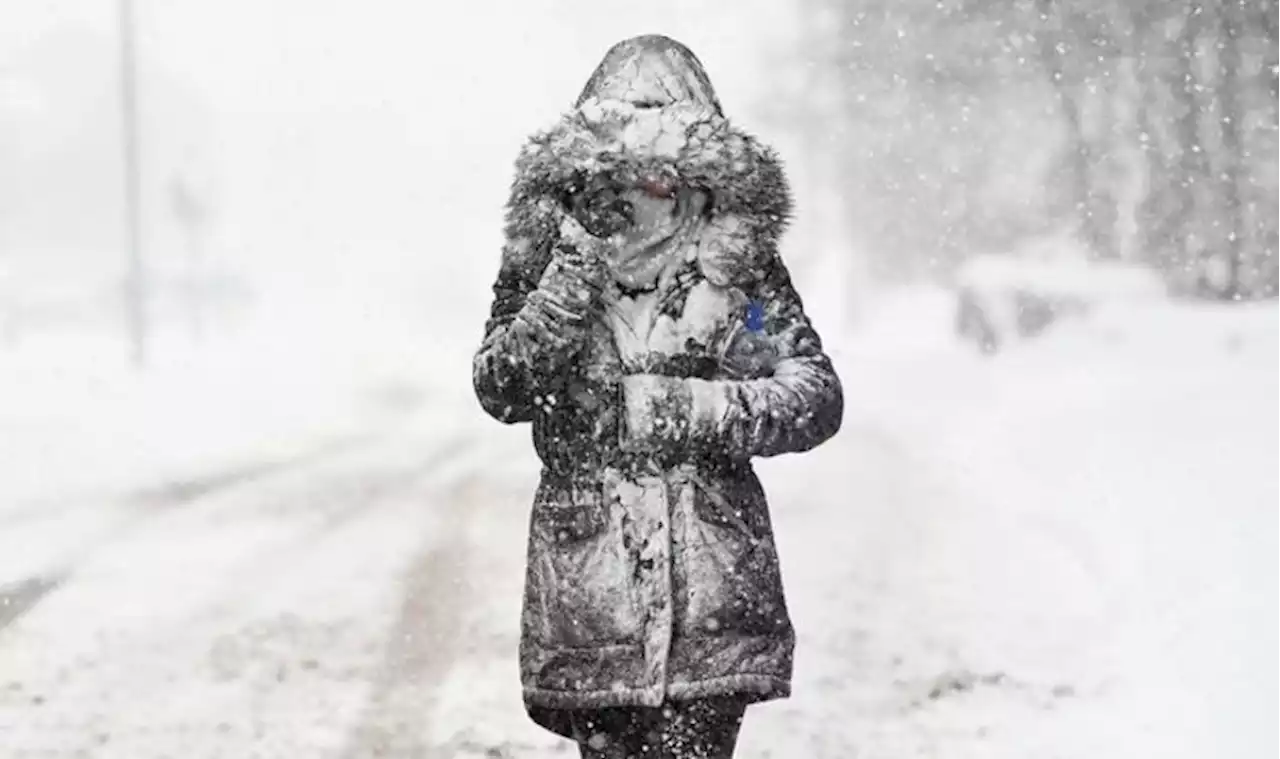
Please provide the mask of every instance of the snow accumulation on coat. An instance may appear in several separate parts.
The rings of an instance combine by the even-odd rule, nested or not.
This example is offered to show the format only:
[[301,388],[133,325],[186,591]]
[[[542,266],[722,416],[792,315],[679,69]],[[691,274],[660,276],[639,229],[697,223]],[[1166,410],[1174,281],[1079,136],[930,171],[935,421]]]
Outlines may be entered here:
[[[792,207],[786,180],[776,154],[725,120],[702,66],[686,48],[664,37],[642,37],[616,45],[589,81],[575,107],[549,129],[532,137],[519,156],[507,213],[506,242],[483,341],[474,359],[474,388],[485,411],[504,423],[528,422],[544,469],[531,515],[520,659],[526,705],[534,719],[558,733],[566,730],[562,709],[649,705],[713,695],[741,695],[762,700],[789,695],[794,637],[785,602],[766,498],[750,459],[811,449],[837,432],[844,408],[841,386],[776,248]],[[654,182],[708,199],[691,224],[666,237],[670,265],[644,292],[621,287],[609,265],[634,214],[625,193]],[[582,193],[586,187],[621,189],[589,202],[603,210],[582,223]]]

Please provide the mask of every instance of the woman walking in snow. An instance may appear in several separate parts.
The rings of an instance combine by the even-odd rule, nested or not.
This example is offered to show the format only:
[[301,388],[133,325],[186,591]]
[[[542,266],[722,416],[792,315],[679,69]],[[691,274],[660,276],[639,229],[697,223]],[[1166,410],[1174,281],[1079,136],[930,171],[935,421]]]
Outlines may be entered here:
[[686,47],[664,36],[644,36],[614,45],[591,77],[570,113],[523,148],[507,210],[506,241],[483,342],[474,359],[474,388],[485,410],[503,423],[530,422],[543,471],[532,510],[519,665],[527,710],[536,723],[579,742],[583,757],[731,757],[747,704],[789,696],[794,637],[785,602],[766,499],[750,459],[812,449],[839,430],[843,405],[841,385],[776,250],[792,206],[785,177],[774,153],[728,123],[702,66]]

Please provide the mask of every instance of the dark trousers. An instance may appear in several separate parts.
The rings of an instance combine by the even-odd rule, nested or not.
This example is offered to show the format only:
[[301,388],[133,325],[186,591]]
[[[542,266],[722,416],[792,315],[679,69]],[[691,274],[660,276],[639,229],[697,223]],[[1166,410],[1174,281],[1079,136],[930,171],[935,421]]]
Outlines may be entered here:
[[582,759],[731,759],[746,709],[746,701],[736,698],[709,698],[687,701],[675,701],[658,708],[626,707],[574,712],[572,719],[573,738],[579,743]]

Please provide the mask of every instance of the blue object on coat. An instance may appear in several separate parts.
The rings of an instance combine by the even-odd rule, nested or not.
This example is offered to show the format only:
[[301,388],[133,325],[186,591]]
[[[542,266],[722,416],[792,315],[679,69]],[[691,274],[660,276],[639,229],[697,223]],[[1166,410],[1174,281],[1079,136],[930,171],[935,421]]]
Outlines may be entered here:
[[756,332],[763,331],[765,314],[763,304],[757,301],[752,301],[747,305],[746,320],[746,328],[751,331]]

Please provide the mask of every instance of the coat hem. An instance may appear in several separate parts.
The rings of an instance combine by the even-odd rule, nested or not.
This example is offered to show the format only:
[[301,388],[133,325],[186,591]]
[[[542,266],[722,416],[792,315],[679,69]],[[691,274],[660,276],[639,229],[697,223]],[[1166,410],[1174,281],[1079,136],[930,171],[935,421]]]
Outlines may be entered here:
[[791,693],[791,683],[787,680],[770,675],[754,674],[738,674],[716,678],[687,682],[671,682],[667,688],[667,696],[673,700],[688,700],[713,696],[734,695],[750,696],[752,701],[763,701],[787,698]]
[[742,673],[720,677],[686,682],[673,682],[665,687],[655,686],[644,688],[616,688],[597,690],[559,690],[526,686],[522,692],[527,706],[555,709],[593,709],[634,706],[639,707],[658,707],[666,700],[689,700],[714,696],[743,695],[756,702],[785,698],[791,695],[791,686],[788,680],[773,675]]

